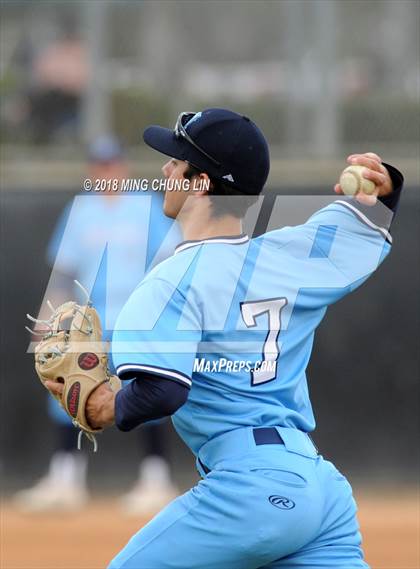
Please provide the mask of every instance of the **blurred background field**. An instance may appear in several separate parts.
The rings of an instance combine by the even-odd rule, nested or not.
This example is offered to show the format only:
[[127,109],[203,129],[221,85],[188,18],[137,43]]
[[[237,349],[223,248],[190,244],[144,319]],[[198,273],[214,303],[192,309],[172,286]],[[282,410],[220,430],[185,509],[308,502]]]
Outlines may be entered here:
[[[36,517],[22,514],[5,506],[3,516],[1,566],[8,569],[99,569],[104,567],[129,539],[147,520],[140,518],[128,518],[122,515],[117,500],[110,498],[103,498],[92,502],[88,508],[77,513],[64,516],[51,513]],[[396,495],[383,490],[375,495],[358,493],[361,529],[363,533],[366,558],[372,569],[418,569],[419,543],[419,510],[416,493],[401,492]],[[22,538],[26,544],[22,548]]]
[[[50,275],[44,252],[60,212],[70,198],[80,192],[86,173],[86,145],[101,133],[115,132],[126,147],[132,177],[153,178],[160,175],[161,158],[142,145],[141,130],[151,123],[172,126],[179,112],[224,105],[252,117],[266,134],[271,149],[272,165],[265,200],[277,194],[329,194],[349,153],[372,150],[403,171],[407,187],[393,231],[395,243],[390,259],[363,288],[333,307],[318,332],[309,371],[310,388],[318,426],[314,437],[321,451],[347,474],[361,499],[360,507],[366,547],[376,569],[412,569],[420,567],[418,532],[420,324],[419,55],[420,4],[415,0],[141,1],[1,1],[0,10],[1,312],[1,456],[3,496],[2,511],[2,568],[59,567],[48,533],[54,527],[60,540],[66,522],[75,541],[63,545],[69,552],[72,567],[103,567],[105,548],[96,559],[78,516],[67,522],[21,516],[7,501],[12,492],[30,484],[43,473],[55,441],[45,410],[44,395],[33,372],[32,354],[27,354],[26,313],[37,313]],[[100,454],[89,458],[89,484],[97,496],[87,532],[91,532],[95,520],[104,519],[103,534],[93,533],[95,540],[108,541],[110,554],[126,541],[139,522],[120,519],[115,502],[101,502],[102,494],[122,492],[133,481],[138,460],[134,435],[110,431],[101,436]],[[196,480],[193,459],[174,433],[169,432],[171,466],[180,489],[187,490]],[[37,536],[37,554],[21,546],[30,535]],[[118,539],[110,538],[109,524],[118,524]],[[71,558],[73,546],[82,554]]]
[[[148,164],[155,156],[142,148],[141,132],[148,123],[172,124],[181,110],[226,105],[253,117],[268,137],[274,160],[341,160],[346,152],[371,148],[402,161],[415,176],[419,129],[418,108],[419,80],[418,76],[419,6],[415,0],[329,1],[286,0],[255,2],[148,1],[30,2],[2,1],[1,36],[1,109],[3,176],[8,186],[35,181],[29,174],[35,172],[37,181],[50,187],[80,182],[83,143],[102,132],[113,130],[124,140],[139,171],[146,176],[152,171]],[[276,186],[291,178],[287,168],[274,168],[269,182]],[[305,168],[306,176],[298,176],[299,183],[313,183],[310,166]]]

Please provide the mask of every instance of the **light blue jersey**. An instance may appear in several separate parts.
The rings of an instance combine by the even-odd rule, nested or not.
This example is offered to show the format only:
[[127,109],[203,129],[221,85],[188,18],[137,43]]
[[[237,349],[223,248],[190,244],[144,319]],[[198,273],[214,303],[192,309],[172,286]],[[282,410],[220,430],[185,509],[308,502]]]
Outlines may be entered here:
[[171,255],[180,239],[180,233],[175,224],[162,213],[162,196],[153,191],[134,195],[87,195],[77,196],[65,209],[50,241],[47,253],[48,260],[53,269],[77,279],[91,292],[91,298],[100,315],[104,330],[112,330],[117,316],[128,297],[150,268]]
[[389,252],[391,239],[386,228],[372,221],[353,200],[338,200],[316,213],[303,225],[272,231],[252,240],[243,235],[181,244],[174,255],[152,270],[133,293],[118,317],[113,338],[113,363],[119,375],[127,380],[134,371],[155,373],[191,387],[188,400],[172,417],[176,430],[196,455],[204,444],[218,436],[242,427],[281,426],[309,432],[316,427],[308,392],[306,369],[310,357],[315,330],[330,305],[358,286],[374,271]]
[[[60,279],[54,281],[54,276],[60,273],[77,280],[90,291],[90,297],[101,318],[104,340],[110,340],[116,317],[131,293],[150,268],[174,253],[175,247],[181,238],[178,225],[163,215],[162,209],[163,197],[155,192],[147,192],[134,195],[83,195],[75,197],[64,210],[58,222],[48,247],[47,256],[49,263],[53,268],[52,276],[46,298],[56,298],[55,286],[59,287]],[[51,395],[49,399],[49,411],[53,419],[61,423],[70,424],[70,419]]]

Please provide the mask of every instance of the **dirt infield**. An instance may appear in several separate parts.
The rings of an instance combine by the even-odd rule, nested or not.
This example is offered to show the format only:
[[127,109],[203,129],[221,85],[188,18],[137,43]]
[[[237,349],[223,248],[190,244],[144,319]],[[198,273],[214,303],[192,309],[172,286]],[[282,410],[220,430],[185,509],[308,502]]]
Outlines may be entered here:
[[[1,549],[0,568],[8,569],[102,569],[146,520],[127,518],[121,514],[116,500],[109,499],[95,501],[82,512],[70,515],[24,515],[17,512],[6,502],[2,504],[1,515]],[[419,498],[416,492],[400,494],[382,494],[380,498],[367,494],[359,495],[359,516],[364,537],[364,543],[367,560],[374,569],[420,569],[419,543],[420,539]]]

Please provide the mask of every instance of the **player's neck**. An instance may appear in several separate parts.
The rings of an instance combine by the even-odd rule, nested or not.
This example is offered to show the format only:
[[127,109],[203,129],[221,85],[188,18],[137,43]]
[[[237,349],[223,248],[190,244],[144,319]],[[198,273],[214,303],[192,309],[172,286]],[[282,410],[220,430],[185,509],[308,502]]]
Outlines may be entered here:
[[242,220],[232,216],[227,215],[222,217],[209,217],[205,220],[201,219],[190,219],[181,221],[181,227],[184,240],[189,241],[197,241],[220,236],[234,236],[239,235],[243,232],[242,225]]

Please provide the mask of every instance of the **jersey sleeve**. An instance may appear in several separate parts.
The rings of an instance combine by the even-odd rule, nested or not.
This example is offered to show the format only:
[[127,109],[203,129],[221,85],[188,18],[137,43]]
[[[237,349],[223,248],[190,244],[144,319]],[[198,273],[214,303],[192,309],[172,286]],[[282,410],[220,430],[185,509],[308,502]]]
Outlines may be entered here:
[[284,278],[288,286],[283,285],[282,292],[288,299],[289,312],[296,301],[308,308],[324,308],[334,303],[358,287],[373,274],[390,251],[392,239],[388,229],[393,213],[380,202],[375,206],[362,208],[355,199],[338,199],[316,212],[303,224],[274,231],[265,235],[259,252],[253,278],[257,281],[260,274],[267,270],[271,263],[286,264]]
[[363,205],[356,198],[344,196],[315,213],[300,229],[312,242],[309,255],[310,259],[315,260],[327,259],[332,271],[325,267],[323,286],[330,288],[337,285],[337,292],[336,299],[353,290],[365,281],[379,266],[389,253],[392,245],[392,238],[389,230],[398,206],[404,182],[402,174],[393,166],[384,164],[388,171],[393,185],[393,192],[387,196],[379,198],[373,206]]
[[[118,376],[122,379],[130,379],[142,371],[174,380],[188,387],[192,384],[191,377],[198,344],[201,340],[202,330],[200,312],[190,299],[187,304],[185,297],[176,286],[159,278],[149,278],[142,282],[129,299],[120,314],[116,323],[112,343],[112,360]],[[178,325],[182,319],[182,331]]]
[[[354,199],[339,199],[314,214],[300,229],[312,242],[309,254],[310,259],[326,259],[335,275],[328,285],[334,286],[334,281],[341,287],[345,287],[350,291],[357,287],[375,271],[388,254],[391,248],[392,240],[389,230],[392,218],[392,211],[379,202],[374,206],[363,206]],[[331,278],[331,272],[326,270],[326,277]]]

